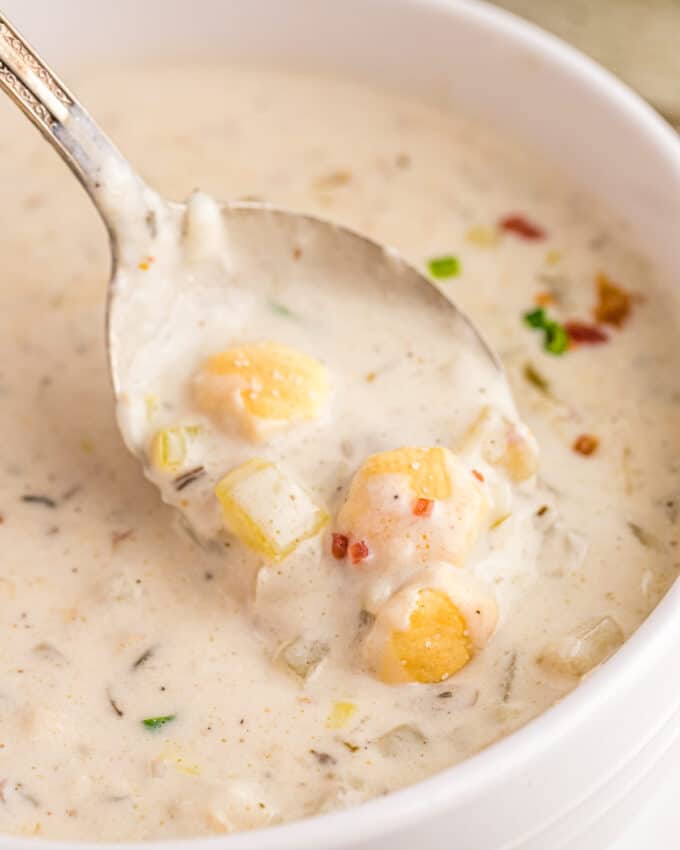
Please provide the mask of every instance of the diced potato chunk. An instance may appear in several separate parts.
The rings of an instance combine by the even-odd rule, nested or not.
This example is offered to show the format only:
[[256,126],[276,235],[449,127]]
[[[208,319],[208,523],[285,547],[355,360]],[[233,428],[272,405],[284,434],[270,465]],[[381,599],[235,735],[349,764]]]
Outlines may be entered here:
[[398,659],[408,680],[426,683],[443,681],[467,664],[471,657],[471,643],[468,635],[466,622],[458,608],[444,592],[428,588],[418,591],[417,599],[406,630],[393,632],[391,640],[391,651]]
[[416,498],[444,500],[450,498],[452,485],[450,474],[447,465],[447,450],[440,447],[430,448],[401,448],[372,455],[365,462],[357,476],[366,479],[382,475],[402,475],[408,479],[410,489]]
[[176,472],[184,466],[187,458],[189,442],[198,432],[198,426],[177,426],[157,431],[152,438],[149,447],[149,455],[151,463],[156,469],[166,472]]
[[476,445],[480,446],[482,459],[491,465],[502,469],[513,482],[520,483],[533,477],[538,472],[539,455],[537,442],[527,427],[521,422],[512,420],[487,406],[466,434],[460,449],[465,450]]
[[[513,423],[505,420],[505,450],[496,462],[506,471],[511,480],[520,483],[534,476],[538,470],[538,448],[535,439],[526,427],[519,423]],[[491,462],[494,455],[493,450],[487,453],[487,458]]]
[[215,491],[222,508],[223,517],[226,528],[248,546],[267,558],[277,562],[284,559],[303,541],[317,534],[328,520],[327,514],[315,505],[305,491],[281,471],[275,464],[263,459],[253,459],[242,464],[231,471],[217,483]]
[[607,616],[597,621],[588,623],[580,629],[545,648],[537,660],[540,665],[559,674],[573,676],[583,676],[597,666],[607,660],[624,642],[624,636],[621,627],[613,618]]
[[284,345],[272,342],[261,342],[230,348],[209,358],[201,367],[193,380],[193,395],[199,409],[213,418],[225,430],[237,430],[255,442],[264,439],[273,432],[304,421],[318,418],[327,402],[329,394],[328,372],[322,364],[305,354]]
[[495,628],[498,616],[497,604],[487,589],[472,577],[447,564],[440,564],[422,572],[395,594],[378,612],[375,623],[364,644],[364,653],[371,667],[385,683],[409,682],[432,683],[443,681],[462,669],[488,641]]
[[402,448],[370,456],[354,476],[347,498],[337,517],[333,553],[338,558],[345,548],[349,561],[356,565],[378,563],[381,567],[387,564],[392,568],[407,562],[424,563],[441,559],[461,565],[478,537],[489,511],[489,504],[483,484],[449,449],[435,448]]

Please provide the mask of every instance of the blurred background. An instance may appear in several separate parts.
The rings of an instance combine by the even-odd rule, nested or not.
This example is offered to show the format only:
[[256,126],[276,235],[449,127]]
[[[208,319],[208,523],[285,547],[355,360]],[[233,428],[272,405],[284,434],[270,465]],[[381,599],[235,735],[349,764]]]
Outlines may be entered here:
[[494,0],[495,4],[534,22],[576,46],[619,76],[655,106],[680,131],[680,0]]

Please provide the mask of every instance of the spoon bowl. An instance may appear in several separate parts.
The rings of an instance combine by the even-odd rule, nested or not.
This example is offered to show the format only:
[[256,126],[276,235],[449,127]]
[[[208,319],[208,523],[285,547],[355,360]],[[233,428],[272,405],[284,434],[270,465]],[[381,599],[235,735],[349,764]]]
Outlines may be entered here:
[[[0,85],[61,155],[83,185],[106,224],[110,237],[113,263],[108,295],[107,327],[109,362],[121,432],[128,449],[145,460],[145,412],[149,404],[148,388],[170,377],[177,386],[187,385],[190,367],[200,358],[224,345],[225,327],[243,333],[249,328],[250,306],[259,298],[274,308],[293,281],[298,292],[304,290],[304,320],[310,323],[334,310],[334,300],[357,301],[357,307],[387,329],[394,314],[425,314],[433,336],[447,341],[458,369],[457,393],[490,391],[508,412],[515,409],[501,362],[468,317],[424,276],[393,251],[347,229],[318,218],[250,202],[220,204],[198,192],[184,205],[166,201],[149,188],[69,91],[4,16],[0,15]],[[353,328],[342,327],[346,345],[352,346]],[[191,338],[191,357],[178,341]]]

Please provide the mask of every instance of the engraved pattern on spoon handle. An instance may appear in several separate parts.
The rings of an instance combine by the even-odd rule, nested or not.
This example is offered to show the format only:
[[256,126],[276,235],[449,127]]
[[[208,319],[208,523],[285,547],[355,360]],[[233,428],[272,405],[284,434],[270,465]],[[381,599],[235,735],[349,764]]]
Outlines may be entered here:
[[127,216],[143,219],[148,211],[147,187],[74,96],[28,42],[17,31],[0,11],[0,87],[25,114],[66,162],[89,194],[103,218],[114,243],[118,242],[119,217],[115,200],[123,192],[129,200]]
[[65,157],[70,156],[69,150],[64,150],[55,134],[60,124],[68,120],[70,107],[76,102],[70,93],[33,49],[0,12],[0,86],[23,111],[39,130],[58,148],[61,155]]
[[36,56],[34,52],[10,24],[0,15],[0,84],[15,102],[42,128],[50,132],[56,121],[63,121],[68,115],[67,108],[73,104],[73,98],[64,85],[56,79],[51,70]]

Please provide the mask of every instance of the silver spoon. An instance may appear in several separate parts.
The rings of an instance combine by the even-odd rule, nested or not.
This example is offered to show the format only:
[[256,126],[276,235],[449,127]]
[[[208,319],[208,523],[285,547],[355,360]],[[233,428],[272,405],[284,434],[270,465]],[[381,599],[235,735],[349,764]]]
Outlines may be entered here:
[[[301,215],[257,203],[228,203],[217,207],[205,196],[193,200],[188,206],[166,201],[148,187],[59,79],[0,12],[0,86],[21,109],[66,162],[92,199],[109,232],[112,256],[112,273],[108,293],[107,332],[110,370],[119,413],[119,425],[128,448],[140,457],[144,453],[143,435],[135,430],[132,417],[126,416],[128,406],[143,402],[143,385],[136,379],[141,355],[163,359],[172,343],[172,315],[157,308],[159,304],[179,303],[179,313],[207,322],[219,314],[220,269],[212,269],[207,290],[204,276],[187,273],[185,254],[182,275],[171,274],[178,247],[192,228],[201,231],[195,259],[196,268],[204,268],[212,254],[201,254],[201,244],[209,243],[216,219],[226,235],[226,264],[237,258],[245,280],[264,268],[276,270],[277,275],[299,275],[303,265],[317,286],[351,287],[359,294],[370,288],[385,294],[386,314],[380,320],[389,322],[389,305],[396,300],[417,312],[440,332],[451,333],[474,364],[475,377],[494,385],[510,410],[514,409],[511,394],[498,358],[469,319],[426,278],[392,251],[350,230],[310,216]],[[145,257],[164,257],[166,273],[144,278],[139,272]],[[304,245],[304,260],[299,263],[299,248]],[[221,215],[209,216],[211,204]]]

